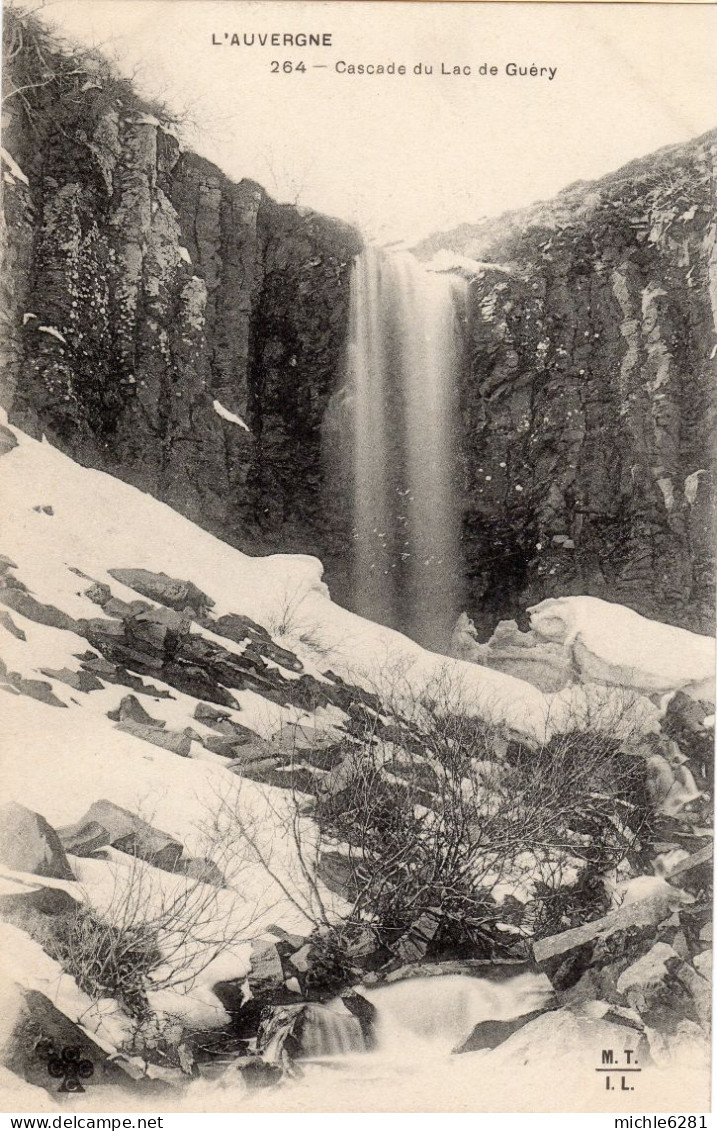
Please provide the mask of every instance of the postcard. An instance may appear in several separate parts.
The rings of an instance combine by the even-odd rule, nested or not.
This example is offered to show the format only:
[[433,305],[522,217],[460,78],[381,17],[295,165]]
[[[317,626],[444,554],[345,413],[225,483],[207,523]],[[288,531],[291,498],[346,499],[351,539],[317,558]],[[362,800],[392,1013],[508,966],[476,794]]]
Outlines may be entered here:
[[621,1127],[704,1128],[710,1108],[714,737],[714,491],[717,246],[714,184],[717,8],[708,4],[322,2],[318,0],[6,0],[3,8],[0,651],[2,810],[0,814],[0,1080],[5,1114],[63,1119],[118,1111],[133,1128],[192,1113],[605,1113]]

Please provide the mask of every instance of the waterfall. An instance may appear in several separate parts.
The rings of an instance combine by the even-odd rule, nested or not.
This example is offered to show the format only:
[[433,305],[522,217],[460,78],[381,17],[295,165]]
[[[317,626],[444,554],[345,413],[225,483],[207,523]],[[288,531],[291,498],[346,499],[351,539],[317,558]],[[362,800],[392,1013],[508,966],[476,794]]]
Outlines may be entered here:
[[301,1057],[308,1059],[330,1056],[344,1056],[366,1050],[364,1039],[359,1020],[347,1011],[334,1010],[330,1007],[321,1007],[309,1005],[306,1008],[302,1039]]
[[277,1009],[264,1020],[260,1029],[259,1040],[265,1059],[271,1062],[279,1061],[285,1047],[294,1059],[311,1060],[341,1057],[364,1052],[366,1047],[360,1020],[351,1013],[339,998],[329,1004],[309,1003],[283,1006]]
[[457,370],[461,362],[460,322],[466,283],[456,275],[427,271],[410,253],[382,253],[369,247],[355,262],[352,273],[347,388],[352,410],[352,468],[354,555],[353,605],[361,615],[401,629],[425,646],[440,650],[446,646],[459,609],[461,571],[455,483],[454,406]]
[[374,1006],[377,1012],[377,1037],[381,1057],[399,1060],[449,1054],[466,1040],[479,1022],[512,1020],[545,1006],[554,994],[546,975],[526,973],[501,981],[457,975],[448,975],[410,978],[388,985],[361,988],[361,992]]

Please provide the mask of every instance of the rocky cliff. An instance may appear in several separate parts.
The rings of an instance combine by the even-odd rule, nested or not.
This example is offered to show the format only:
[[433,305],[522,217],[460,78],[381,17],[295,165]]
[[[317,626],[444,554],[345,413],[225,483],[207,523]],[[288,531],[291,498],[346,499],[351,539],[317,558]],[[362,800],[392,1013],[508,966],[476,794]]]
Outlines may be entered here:
[[546,596],[573,592],[605,596],[652,616],[709,632],[712,624],[713,530],[710,479],[715,423],[715,308],[717,301],[717,231],[714,206],[714,132],[688,144],[672,147],[633,163],[598,182],[573,184],[554,200],[471,227],[432,237],[416,250],[426,258],[442,250],[479,262],[462,263],[470,278],[466,368],[461,388],[463,533],[471,612],[480,630]]
[[340,362],[346,320],[350,263],[361,242],[351,227],[305,209],[277,204],[253,181],[230,182],[214,165],[182,149],[166,109],[144,104],[101,58],[60,48],[38,24],[10,13],[6,22],[6,94],[4,191],[7,265],[3,296],[4,402],[15,420],[81,460],[143,488],[218,534],[250,550],[327,549],[317,512],[321,471],[321,422]]

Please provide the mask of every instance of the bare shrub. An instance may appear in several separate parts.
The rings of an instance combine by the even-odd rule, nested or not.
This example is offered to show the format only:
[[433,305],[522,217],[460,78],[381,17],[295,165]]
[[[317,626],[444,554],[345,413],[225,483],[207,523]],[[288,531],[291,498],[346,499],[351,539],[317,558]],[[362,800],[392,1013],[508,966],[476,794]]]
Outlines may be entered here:
[[[282,833],[291,841],[295,872],[286,894],[314,924],[348,941],[362,928],[369,928],[389,955],[420,920],[429,931],[433,953],[490,954],[516,941],[502,924],[511,920],[518,934],[546,930],[555,917],[545,907],[568,887],[583,884],[584,906],[601,910],[601,888],[592,882],[631,853],[641,852],[651,833],[651,813],[643,758],[631,752],[622,735],[628,730],[630,704],[622,703],[618,721],[612,699],[601,716],[596,704],[572,718],[562,710],[563,729],[540,741],[513,734],[506,728],[474,717],[461,684],[448,668],[418,691],[407,670],[398,671],[388,694],[383,680],[385,715],[367,713],[342,743],[341,763],[316,785],[316,802],[295,791]],[[327,906],[325,883],[332,887],[330,863],[344,904],[340,915]],[[225,808],[223,818],[256,844],[256,830]],[[261,863],[275,876],[270,851],[260,850]],[[301,767],[301,751],[295,751],[295,767]]]
[[86,136],[87,126],[95,123],[105,111],[120,104],[126,113],[151,113],[166,127],[172,129],[184,124],[189,116],[188,111],[175,113],[160,99],[139,97],[135,88],[138,74],[126,79],[116,65],[97,49],[85,48],[67,42],[31,11],[24,10],[22,4],[6,3],[3,9],[3,107],[19,105],[29,128],[34,133],[51,130],[76,141]]
[[42,944],[93,1001],[112,997],[136,1022],[146,1024],[154,1016],[148,996],[157,990],[187,991],[214,960],[251,935],[259,910],[258,903],[240,894],[242,876],[250,863],[219,842],[207,843],[205,854],[206,875],[221,872],[226,879],[224,888],[204,881],[201,868],[198,877],[160,871],[131,854],[112,853],[108,889],[101,905],[95,906],[88,896],[70,914],[57,918],[57,926]]

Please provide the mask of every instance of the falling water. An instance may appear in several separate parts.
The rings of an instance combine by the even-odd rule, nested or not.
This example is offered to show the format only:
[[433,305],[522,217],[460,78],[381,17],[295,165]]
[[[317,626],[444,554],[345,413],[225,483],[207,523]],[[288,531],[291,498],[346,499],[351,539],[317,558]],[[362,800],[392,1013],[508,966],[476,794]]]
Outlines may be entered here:
[[424,1056],[447,1055],[465,1041],[479,1022],[491,1020],[510,1020],[544,1007],[553,995],[552,986],[544,974],[525,973],[499,982],[458,975],[419,977],[369,988],[362,988],[361,993],[376,1007],[378,1018],[377,1040],[381,1056],[395,1060],[420,1059]]
[[461,361],[461,321],[465,283],[455,275],[428,271],[409,253],[386,254],[368,248],[352,268],[348,388],[353,404],[353,511],[355,540],[354,605],[362,615],[399,628],[429,648],[444,649],[458,611],[460,578],[458,526],[454,472],[453,416],[457,369]]
[[329,1007],[313,1007],[309,1005],[305,1009],[306,1016],[302,1036],[301,1056],[308,1059],[330,1056],[344,1056],[365,1051],[365,1043],[359,1020],[345,1010],[334,1010]]

